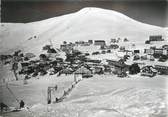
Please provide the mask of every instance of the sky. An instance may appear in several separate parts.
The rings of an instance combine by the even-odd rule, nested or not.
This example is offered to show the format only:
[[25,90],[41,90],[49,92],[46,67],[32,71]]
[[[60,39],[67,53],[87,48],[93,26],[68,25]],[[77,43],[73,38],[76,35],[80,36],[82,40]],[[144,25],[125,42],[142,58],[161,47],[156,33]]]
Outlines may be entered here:
[[137,1],[168,1],[168,0],[1,0],[4,1],[30,1],[28,2],[37,1],[41,1],[39,2],[44,1],[62,1],[66,2],[69,1],[67,2],[71,1],[69,2],[74,1],[123,1],[121,2],[128,1],[134,2]]
[[4,22],[12,22],[23,23],[37,21],[66,14],[75,12],[85,7],[97,7],[101,8],[114,10],[122,13],[136,20],[146,23],[163,27],[168,27],[168,20],[167,22],[168,15],[167,17],[168,11],[168,3],[164,0],[60,0],[10,0],[2,0],[1,7],[2,7],[1,12],[1,21]]

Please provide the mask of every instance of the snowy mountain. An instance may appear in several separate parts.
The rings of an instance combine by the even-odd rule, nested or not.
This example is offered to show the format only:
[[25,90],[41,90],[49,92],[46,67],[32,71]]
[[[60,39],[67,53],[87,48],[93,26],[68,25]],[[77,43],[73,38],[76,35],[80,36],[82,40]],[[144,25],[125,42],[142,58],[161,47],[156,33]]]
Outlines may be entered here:
[[98,40],[100,39],[109,40],[112,38],[124,38],[126,37],[133,42],[143,42],[148,39],[150,35],[161,35],[166,36],[166,31],[163,27],[154,26],[142,23],[134,20],[122,14],[115,11],[102,9],[98,8],[85,8],[77,12],[59,17],[51,18],[46,20],[30,23],[22,24],[24,23],[1,23],[0,34],[0,53],[11,52],[15,49],[19,48],[28,51],[39,52],[44,45],[52,42],[57,47],[63,40],[67,41],[86,40],[92,39],[93,40]]

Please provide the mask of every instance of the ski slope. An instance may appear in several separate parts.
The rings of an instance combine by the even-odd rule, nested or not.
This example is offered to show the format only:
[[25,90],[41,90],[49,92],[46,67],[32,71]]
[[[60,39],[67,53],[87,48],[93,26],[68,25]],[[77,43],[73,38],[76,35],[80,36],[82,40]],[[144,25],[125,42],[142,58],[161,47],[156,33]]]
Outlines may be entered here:
[[1,23],[0,34],[0,53],[11,52],[16,49],[22,49],[25,51],[32,51],[38,54],[44,44],[49,44],[51,40],[54,46],[58,47],[61,42],[64,41],[73,42],[79,40],[86,40],[86,41],[90,39],[95,40],[104,40],[108,41],[112,38],[127,38],[133,42],[139,42],[144,43],[144,41],[148,39],[150,35],[162,35],[164,38],[166,34],[166,29],[161,27],[145,24],[134,20],[120,13],[115,11],[98,8],[88,7],[81,10],[75,13],[70,14],[52,18],[41,21],[23,24],[24,23]]

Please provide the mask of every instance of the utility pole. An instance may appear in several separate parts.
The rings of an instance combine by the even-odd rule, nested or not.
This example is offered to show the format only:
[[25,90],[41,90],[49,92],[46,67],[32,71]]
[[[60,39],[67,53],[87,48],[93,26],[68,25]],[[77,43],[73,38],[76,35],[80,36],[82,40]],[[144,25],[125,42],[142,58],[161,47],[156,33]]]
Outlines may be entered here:
[[47,92],[47,103],[50,104],[51,102],[51,93],[52,91],[56,91],[57,89],[57,85],[54,87],[50,87],[52,86],[48,87]]

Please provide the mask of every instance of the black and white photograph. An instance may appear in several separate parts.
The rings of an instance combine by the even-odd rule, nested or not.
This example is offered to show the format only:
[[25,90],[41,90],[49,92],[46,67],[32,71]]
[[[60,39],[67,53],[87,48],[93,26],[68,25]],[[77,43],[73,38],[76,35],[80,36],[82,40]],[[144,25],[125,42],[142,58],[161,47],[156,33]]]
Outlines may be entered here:
[[0,92],[0,117],[168,117],[168,0],[0,0]]

